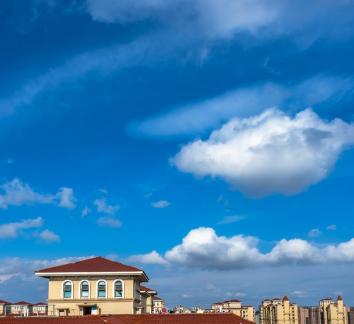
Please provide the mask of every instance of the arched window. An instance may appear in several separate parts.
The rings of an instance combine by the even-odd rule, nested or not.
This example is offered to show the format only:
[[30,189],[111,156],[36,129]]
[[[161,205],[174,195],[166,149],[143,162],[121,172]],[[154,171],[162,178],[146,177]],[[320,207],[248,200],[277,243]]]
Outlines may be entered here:
[[89,298],[90,293],[90,289],[89,282],[86,280],[85,280],[81,282],[80,287],[80,297],[83,298]]
[[114,283],[114,298],[123,298],[123,294],[124,288],[123,281],[121,280],[116,280]]
[[63,284],[63,297],[66,299],[72,298],[72,282],[70,281],[65,281]]
[[97,283],[97,297],[101,298],[105,298],[106,296],[106,281],[102,280],[99,280]]

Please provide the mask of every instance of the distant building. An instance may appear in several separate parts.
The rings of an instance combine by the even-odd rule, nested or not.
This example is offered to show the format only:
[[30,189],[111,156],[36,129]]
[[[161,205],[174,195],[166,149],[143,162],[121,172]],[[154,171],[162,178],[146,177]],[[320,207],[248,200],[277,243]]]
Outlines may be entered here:
[[6,314],[6,305],[10,304],[9,303],[9,302],[2,300],[0,300],[0,316],[5,316]]
[[230,299],[232,300],[227,300],[220,302],[213,303],[211,306],[212,311],[218,313],[232,313],[250,321],[255,322],[255,311],[254,307],[249,305],[245,306],[243,306],[240,300],[234,299]]
[[153,313],[153,298],[157,293],[157,291],[153,289],[148,288],[144,286],[140,286],[141,303],[140,308],[141,306],[141,313],[149,313],[149,314]]
[[158,314],[165,313],[166,311],[164,300],[157,296],[153,296],[153,312],[154,314]]
[[191,314],[192,312],[193,311],[189,308],[181,305],[177,305],[174,309],[173,312],[177,314]]
[[48,314],[48,305],[46,303],[38,302],[40,303],[33,304],[32,307],[32,316],[47,316]]
[[32,306],[34,306],[30,303],[25,301],[21,301],[16,303],[7,305],[6,308],[6,315],[16,316],[27,317],[31,315],[32,313]]
[[348,323],[350,324],[354,324],[354,307],[350,307],[349,309],[348,307]]
[[320,302],[320,308],[319,306],[320,314],[320,323],[323,324],[348,324],[348,312],[346,307],[341,296],[337,296],[339,297],[335,303],[331,298],[323,299]]
[[319,307],[311,306],[308,306],[304,307],[299,307],[299,324],[320,324],[320,318],[319,311]]
[[278,299],[276,298],[271,300],[269,299],[263,300],[263,301],[259,308],[260,318],[259,317],[260,324],[299,324],[298,317],[298,306],[289,302],[289,300],[286,296],[282,299]]
[[57,316],[70,315],[90,315],[123,314],[139,314],[146,311],[146,308],[152,308],[152,302],[148,300],[151,293],[141,289],[141,283],[149,281],[144,271],[135,267],[127,265],[100,257],[97,257],[76,262],[40,270],[36,272],[37,276],[43,277],[48,279],[48,315]]

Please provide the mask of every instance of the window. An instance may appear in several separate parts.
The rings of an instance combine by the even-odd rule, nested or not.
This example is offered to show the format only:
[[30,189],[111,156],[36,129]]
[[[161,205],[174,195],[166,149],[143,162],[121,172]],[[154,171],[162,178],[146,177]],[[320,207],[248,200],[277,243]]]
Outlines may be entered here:
[[123,282],[120,280],[116,280],[114,284],[114,297],[117,298],[123,298]]
[[97,287],[97,296],[100,298],[105,298],[106,296],[106,282],[104,280],[100,280],[99,282],[98,280]]
[[63,297],[66,298],[72,298],[72,282],[70,281],[65,281],[63,285]]
[[85,280],[81,282],[81,287],[80,294],[81,298],[89,298],[89,293],[90,291],[89,286],[89,282]]

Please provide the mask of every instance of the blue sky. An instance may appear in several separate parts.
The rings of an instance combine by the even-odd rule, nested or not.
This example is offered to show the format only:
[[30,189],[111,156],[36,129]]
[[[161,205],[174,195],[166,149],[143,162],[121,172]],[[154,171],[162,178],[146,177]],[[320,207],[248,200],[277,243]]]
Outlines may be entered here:
[[354,283],[352,277],[354,262],[353,203],[354,181],[353,38],[354,4],[350,1],[287,1],[211,0],[175,1],[87,0],[78,1],[32,0],[28,1],[2,1],[0,5],[0,181],[0,299],[39,301],[46,298],[46,282],[33,276],[33,269],[95,255],[106,256],[142,267],[150,275],[151,283],[170,304],[207,305],[216,300],[236,297],[256,305],[264,297],[287,295],[300,304],[315,304],[320,298],[341,293],[348,304],[354,304]]

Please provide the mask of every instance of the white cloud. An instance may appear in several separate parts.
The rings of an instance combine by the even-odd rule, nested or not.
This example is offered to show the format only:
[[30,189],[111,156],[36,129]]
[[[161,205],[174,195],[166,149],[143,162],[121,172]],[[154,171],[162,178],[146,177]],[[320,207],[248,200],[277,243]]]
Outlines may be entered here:
[[322,235],[322,232],[317,228],[310,230],[308,234],[308,236],[314,238],[318,237]]
[[91,213],[91,209],[89,207],[85,206],[82,210],[81,215],[81,217],[85,217],[89,214]]
[[221,270],[239,270],[245,268],[251,268],[273,266],[306,265],[341,263],[354,263],[354,238],[346,242],[343,242],[336,245],[329,244],[321,246],[317,246],[305,240],[297,238],[280,240],[268,251],[264,252],[259,249],[259,238],[241,235],[237,235],[229,237],[217,235],[213,228],[200,227],[192,230],[183,238],[180,244],[167,251],[162,255],[154,251],[144,255],[139,255],[131,257],[134,262],[164,264],[178,264],[188,268],[195,268]]
[[167,261],[154,250],[155,251],[149,252],[151,253],[137,255],[133,255],[127,258],[127,260],[128,262],[145,264],[167,264]]
[[120,220],[114,217],[110,216],[106,217],[99,217],[97,221],[98,225],[103,227],[118,228],[122,226],[122,224]]
[[160,201],[152,202],[151,205],[154,209],[155,208],[161,209],[166,208],[170,206],[170,202],[166,200],[158,200]]
[[76,207],[75,202],[76,200],[74,196],[74,192],[72,188],[62,187],[58,193],[57,194],[59,201],[59,206],[65,208],[69,209],[73,209]]
[[60,236],[55,233],[47,229],[46,229],[42,231],[38,234],[39,238],[45,242],[50,243],[55,242],[59,242],[60,240]]
[[57,194],[47,194],[39,193],[33,190],[29,184],[22,182],[19,178],[14,178],[14,179],[1,185],[0,186],[0,202],[0,209],[6,209],[10,206],[17,206],[39,204],[52,204],[57,205],[64,208],[75,208],[75,199],[73,195],[73,189],[65,187],[61,188]]
[[5,224],[0,225],[0,239],[16,238],[19,235],[25,230],[30,229],[41,227],[43,224],[43,219],[40,217],[38,217],[34,219],[25,219],[18,222],[16,222]]
[[181,151],[170,161],[181,171],[191,173],[200,177],[207,176],[218,177],[232,184],[234,188],[250,196],[258,197],[278,193],[289,195],[298,193],[326,178],[334,166],[339,156],[345,148],[354,144],[354,125],[346,123],[339,119],[328,122],[319,118],[312,110],[305,110],[297,114],[292,118],[275,109],[270,109],[257,116],[241,119],[236,117],[211,134],[207,140],[196,140],[182,147]]
[[35,192],[27,183],[23,183],[20,179],[16,178],[8,182],[1,185],[0,188],[3,192],[0,196],[0,208],[6,209],[11,205],[16,206],[20,206],[26,204],[37,204],[35,203],[44,204],[48,204],[52,203],[54,199],[53,195],[43,194]]
[[110,215],[114,215],[120,208],[120,206],[118,205],[113,205],[107,204],[106,199],[97,199],[94,201],[94,205],[95,205],[98,212]]
[[332,231],[336,231],[337,229],[337,225],[336,224],[332,224],[327,226],[327,230]]
[[332,97],[341,97],[349,90],[353,87],[353,80],[326,76],[315,76],[292,86],[288,86],[272,83],[266,83],[249,87],[236,89],[212,98],[205,99],[199,102],[187,103],[166,112],[160,115],[150,117],[142,121],[134,123],[130,126],[130,131],[135,134],[152,137],[165,136],[184,136],[192,134],[199,134],[206,130],[218,127],[224,122],[234,117],[248,117],[261,112],[270,107],[278,107],[303,109],[325,101]]
[[230,216],[225,216],[222,220],[217,223],[220,225],[230,224],[235,223],[241,221],[245,219],[245,216],[239,215],[232,215]]
[[[159,22],[162,27],[182,34],[187,38],[195,37],[204,39],[212,39],[229,38],[235,35],[244,32],[254,35],[263,36],[298,33],[305,31],[313,38],[324,33],[337,35],[341,33],[331,30],[326,24],[327,13],[331,12],[331,22],[341,31],[345,35],[345,28],[352,20],[350,1],[342,0],[333,2],[329,0],[322,1],[320,6],[314,1],[307,1],[287,2],[275,0],[265,2],[261,0],[172,0],[168,1],[160,0],[87,0],[87,8],[93,19],[101,22],[110,23],[116,22],[122,24],[146,20]],[[307,9],[305,14],[303,10],[305,4]]]

